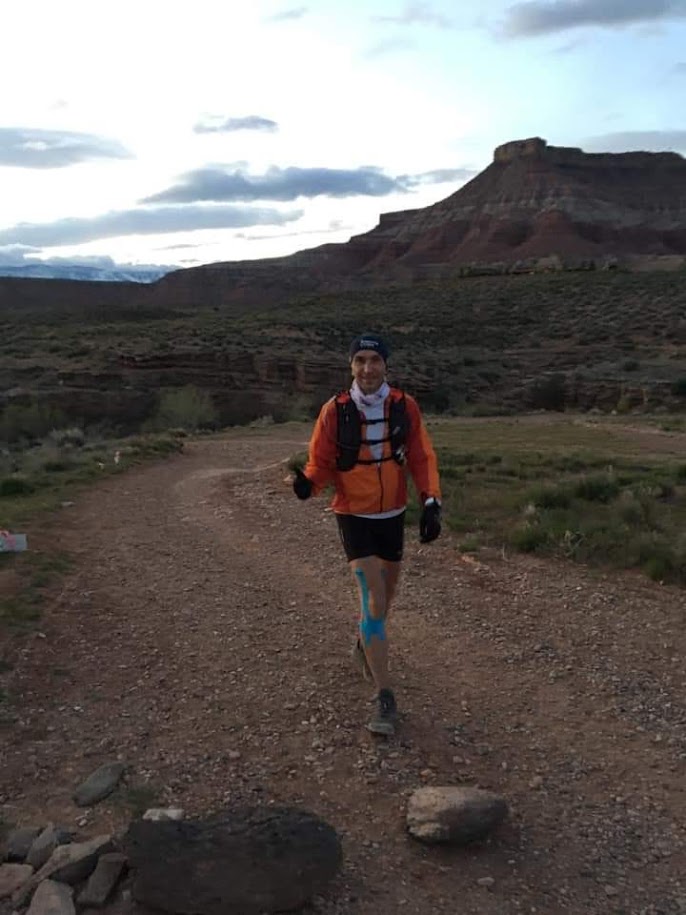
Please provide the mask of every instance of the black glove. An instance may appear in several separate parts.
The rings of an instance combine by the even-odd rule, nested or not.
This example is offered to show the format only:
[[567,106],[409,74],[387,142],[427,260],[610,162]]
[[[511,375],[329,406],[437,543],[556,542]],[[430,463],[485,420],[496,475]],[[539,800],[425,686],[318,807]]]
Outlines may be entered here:
[[419,525],[420,531],[420,541],[423,543],[428,543],[437,539],[441,532],[441,506],[435,501],[424,506],[420,519]]
[[295,478],[293,482],[293,490],[296,496],[301,500],[307,500],[312,494],[312,482],[304,474],[301,469],[295,469]]

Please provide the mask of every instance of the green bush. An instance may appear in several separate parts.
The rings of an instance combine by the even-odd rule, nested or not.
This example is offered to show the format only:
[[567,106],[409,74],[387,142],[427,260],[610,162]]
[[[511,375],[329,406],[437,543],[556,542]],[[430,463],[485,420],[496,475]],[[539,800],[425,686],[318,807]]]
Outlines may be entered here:
[[74,463],[67,459],[51,459],[43,462],[42,469],[48,473],[55,473],[64,472],[71,469],[74,465]]
[[65,419],[62,413],[58,409],[47,404],[36,403],[25,405],[11,404],[5,408],[0,417],[0,441],[10,444],[15,444],[23,439],[36,440],[44,437],[53,430],[65,425]]
[[290,457],[287,463],[287,469],[293,472],[304,469],[307,462],[308,452],[298,452]]
[[548,536],[545,530],[538,525],[527,524],[522,527],[515,529],[511,534],[509,538],[510,544],[516,549],[522,552],[534,552],[540,547],[548,544]]
[[194,430],[211,428],[217,425],[217,414],[211,396],[207,391],[200,389],[192,385],[177,389],[167,390],[161,395],[157,413],[150,424],[153,429],[157,430],[178,429]]
[[618,483],[614,476],[608,474],[585,477],[575,483],[573,487],[573,496],[587,501],[607,503],[616,497],[619,492],[620,488]]
[[671,390],[672,394],[679,397],[686,397],[686,377],[681,377],[672,385]]
[[533,489],[529,492],[527,500],[538,508],[544,509],[565,508],[569,507],[572,499],[572,495],[566,485],[544,485]]
[[646,503],[629,490],[622,493],[616,505],[616,515],[619,521],[632,527],[638,527],[646,524],[648,520],[648,512]]
[[84,430],[78,427],[70,427],[72,428],[54,429],[51,430],[49,437],[52,442],[59,447],[71,446],[74,447],[83,447],[85,443],[86,439]]
[[23,477],[19,476],[12,476],[0,480],[0,497],[10,497],[20,495],[27,495],[35,491],[35,487],[30,481]]

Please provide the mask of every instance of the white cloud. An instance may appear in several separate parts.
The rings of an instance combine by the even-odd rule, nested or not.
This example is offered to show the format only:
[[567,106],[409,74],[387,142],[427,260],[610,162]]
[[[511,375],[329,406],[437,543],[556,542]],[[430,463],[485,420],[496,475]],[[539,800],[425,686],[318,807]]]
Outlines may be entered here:
[[133,157],[119,142],[103,137],[89,134],[45,129],[0,127],[0,166],[10,166],[23,168],[44,169],[60,168],[78,163],[102,159],[125,159]]
[[430,3],[421,1],[419,2],[408,2],[402,12],[396,15],[377,15],[372,17],[372,21],[376,23],[403,26],[428,25],[443,28],[453,28],[453,20],[436,10]]
[[299,20],[306,16],[309,10],[308,6],[301,6],[299,7],[289,8],[265,17],[265,22],[279,22]]
[[99,239],[138,235],[153,235],[209,229],[223,229],[253,226],[262,224],[281,225],[298,220],[303,215],[301,210],[283,212],[270,208],[258,208],[197,204],[189,206],[171,206],[135,209],[108,213],[91,218],[63,218],[50,223],[19,224],[0,231],[0,245],[25,245],[43,247],[77,245]]
[[195,133],[228,133],[242,131],[260,131],[273,132],[278,129],[278,124],[270,119],[254,115],[249,116],[224,118],[220,117],[210,117],[200,121],[193,128]]

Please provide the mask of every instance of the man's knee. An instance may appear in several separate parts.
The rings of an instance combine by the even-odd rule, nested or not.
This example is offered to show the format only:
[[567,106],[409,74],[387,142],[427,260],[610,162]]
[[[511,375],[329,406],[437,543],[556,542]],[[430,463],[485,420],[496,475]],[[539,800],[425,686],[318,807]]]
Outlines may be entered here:
[[374,637],[384,642],[386,637],[385,627],[386,605],[384,596],[369,587],[368,579],[363,568],[356,568],[355,573],[360,590],[361,600],[361,609],[360,632],[365,645],[369,645]]

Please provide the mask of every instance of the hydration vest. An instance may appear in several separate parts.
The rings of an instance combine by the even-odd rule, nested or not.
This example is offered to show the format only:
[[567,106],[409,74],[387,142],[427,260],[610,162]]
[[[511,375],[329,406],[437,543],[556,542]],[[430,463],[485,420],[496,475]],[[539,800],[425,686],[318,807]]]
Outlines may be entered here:
[[[387,435],[372,442],[363,437],[362,427],[387,421],[385,418],[367,421],[362,416],[349,393],[345,391],[336,395],[335,400],[337,415],[337,440],[338,452],[336,462],[338,471],[347,472],[358,464],[373,464],[394,459],[399,465],[405,464],[405,448],[408,431],[408,424],[405,395],[400,391],[398,396],[390,395],[388,418],[389,431]],[[387,441],[391,442],[391,454],[378,459],[359,459],[360,445],[370,445],[381,444]]]

